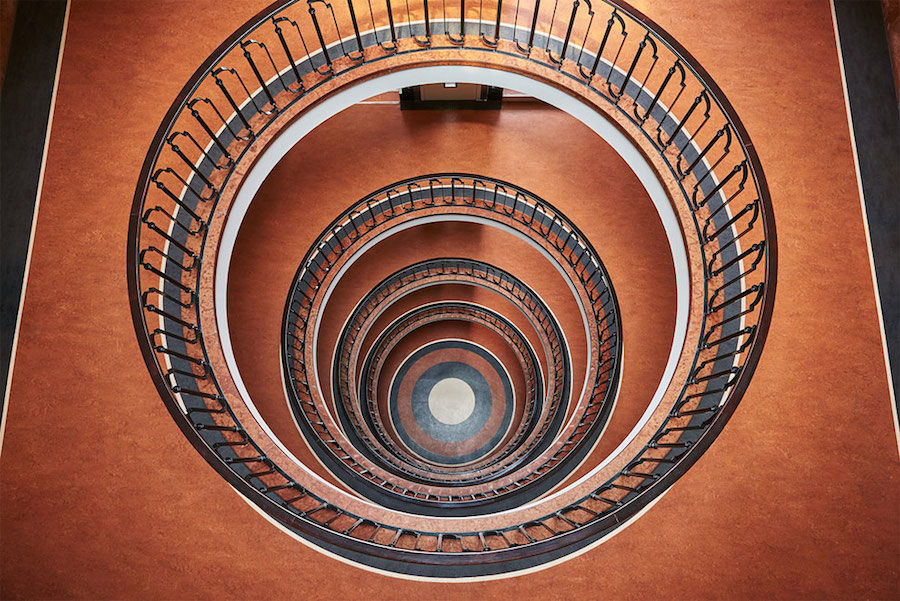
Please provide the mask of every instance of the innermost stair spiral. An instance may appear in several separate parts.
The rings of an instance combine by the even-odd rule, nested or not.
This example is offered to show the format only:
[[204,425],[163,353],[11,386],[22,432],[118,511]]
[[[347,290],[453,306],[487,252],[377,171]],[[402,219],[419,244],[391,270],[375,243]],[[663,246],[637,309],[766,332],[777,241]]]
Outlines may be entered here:
[[492,451],[503,439],[509,429],[515,406],[514,390],[506,369],[493,354],[478,345],[460,340],[442,340],[427,344],[410,355],[401,365],[392,380],[389,399],[391,420],[401,442],[413,453],[430,462],[447,465],[458,465],[475,461]]

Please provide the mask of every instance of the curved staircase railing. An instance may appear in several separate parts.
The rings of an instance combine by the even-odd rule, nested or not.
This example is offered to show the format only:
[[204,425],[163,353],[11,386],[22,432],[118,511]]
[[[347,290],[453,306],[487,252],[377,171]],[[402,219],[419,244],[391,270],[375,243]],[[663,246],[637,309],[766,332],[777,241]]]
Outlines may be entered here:
[[[317,440],[320,460],[347,474],[347,483],[366,496],[374,484],[378,500],[392,507],[389,495],[415,499],[422,506],[433,503],[447,511],[452,507],[489,507],[493,510],[536,497],[565,477],[561,470],[584,456],[608,417],[620,369],[621,341],[618,305],[606,270],[586,236],[551,204],[509,182],[463,173],[441,173],[409,178],[366,196],[338,216],[311,246],[295,276],[284,311],[282,365],[294,415],[308,437]],[[550,382],[552,414],[504,473],[513,472],[518,476],[490,486],[487,479],[468,483],[472,490],[423,492],[415,485],[375,471],[352,456],[345,436],[331,430],[319,407],[319,395],[311,385],[310,367],[315,359],[315,314],[331,274],[340,270],[343,261],[357,253],[368,235],[421,218],[424,214],[448,217],[458,214],[514,225],[543,241],[557,263],[572,272],[569,277],[582,291],[592,348],[589,391],[581,406],[579,425],[539,460],[524,462],[551,444],[547,437],[561,427],[569,394],[571,377],[568,355],[559,341],[551,349],[556,370]],[[562,333],[542,299],[511,274],[476,261],[460,259],[419,263],[431,279],[466,274],[466,279],[492,284],[495,280],[511,287],[509,292],[524,300],[550,338],[562,339]],[[420,277],[415,269],[405,269],[369,294],[377,299],[403,286],[403,276]],[[334,402],[352,416],[352,392],[339,390]],[[344,329],[356,334],[355,312]],[[359,422],[352,424],[364,441],[367,435]],[[342,356],[336,365],[349,370]]]
[[[695,59],[650,19],[619,0],[577,0],[528,5],[497,2],[411,2],[399,11],[388,1],[382,9],[354,0],[333,3],[278,1],[252,18],[219,47],[192,76],[166,114],[147,155],[135,193],[128,240],[128,282],[136,333],[156,387],[179,426],[206,460],[242,494],[293,531],[355,561],[407,573],[452,576],[482,575],[527,567],[570,552],[631,518],[675,481],[695,462],[724,426],[745,391],[761,354],[774,303],[776,250],[771,201],[757,154],[731,104]],[[696,228],[691,239],[702,255],[703,318],[692,364],[678,399],[655,434],[623,470],[587,495],[534,520],[493,530],[432,532],[382,522],[337,506],[290,479],[246,433],[223,395],[207,356],[199,316],[200,266],[206,257],[206,235],[218,198],[259,136],[294,103],[340,75],[395,55],[431,52],[436,60],[457,60],[468,53],[501,53],[581,84],[652,145],[678,187]]]
[[[387,327],[374,343],[365,360],[358,388],[366,409],[362,416],[369,422],[369,430],[378,438],[380,446],[401,460],[393,466],[401,473],[408,471],[415,477],[438,484],[459,487],[474,483],[489,476],[491,469],[519,448],[522,441],[535,426],[542,406],[539,367],[533,349],[516,326],[500,314],[483,306],[459,301],[444,301],[431,303],[408,312]],[[380,368],[379,364],[403,338],[403,336],[421,325],[448,320],[478,324],[495,333],[514,352],[524,376],[525,397],[521,422],[511,439],[494,450],[483,460],[456,468],[426,463],[397,447],[384,431],[385,427],[378,418],[377,400]],[[340,387],[349,386],[350,382],[340,377]],[[391,460],[390,456],[379,454],[376,458]],[[410,464],[416,471],[409,470],[404,464]]]
[[[340,360],[335,362],[336,373],[334,378],[338,386],[337,398],[350,399],[353,394],[354,380],[347,366],[351,359],[349,349],[361,333],[362,325],[357,326],[358,320],[363,322],[380,308],[380,302],[392,294],[437,281],[459,282],[466,281],[508,293],[510,298],[518,301],[520,311],[531,317],[534,325],[543,336],[544,355],[553,367],[546,378],[551,405],[558,403],[565,389],[564,380],[568,377],[563,358],[562,341],[555,323],[538,297],[519,280],[504,271],[478,261],[447,258],[421,262],[408,266],[385,279],[368,294],[348,321],[337,347],[342,350]],[[509,338],[523,357],[528,357],[525,363],[535,367],[527,368],[530,373],[527,414],[533,414],[544,405],[543,398],[544,388],[534,352],[516,327],[500,314],[483,318],[492,322],[496,330]],[[505,453],[486,462],[479,462],[469,467],[442,470],[432,465],[427,466],[428,473],[421,477],[440,475],[441,479],[435,481],[458,486],[471,484],[492,476],[500,469],[509,469],[509,465],[496,465],[517,449],[524,455],[518,444],[529,432],[524,430],[518,434]],[[374,372],[368,366],[374,359],[380,346],[389,344],[392,337],[386,329],[373,344],[365,361],[364,370],[365,376],[360,383],[360,399],[364,399],[367,410],[362,413],[368,427],[382,445],[390,444],[382,426],[368,417],[376,414],[374,383]],[[547,416],[551,419],[555,412],[555,407],[547,406]],[[400,470],[416,476],[420,474],[396,466]],[[541,428],[550,428],[549,419]]]
[[[487,507],[494,511],[508,504],[520,504],[544,492],[565,477],[564,467],[582,460],[600,432],[611,409],[621,354],[617,303],[606,283],[608,278],[589,245],[584,250],[572,241],[581,234],[578,230],[558,227],[551,233],[549,218],[543,232],[547,239],[569,250],[568,261],[580,268],[579,277],[592,286],[590,319],[596,319],[597,347],[593,380],[578,415],[577,426],[539,461],[540,453],[550,447],[552,436],[563,424],[571,375],[560,329],[541,299],[523,283],[505,271],[478,261],[462,259],[439,259],[420,262],[394,273],[370,292],[346,324],[337,349],[362,332],[356,315],[364,317],[378,309],[366,301],[386,298],[407,289],[439,281],[464,281],[497,287],[524,303],[523,311],[533,311],[550,341],[547,352],[554,367],[548,414],[509,460],[488,470],[480,467],[475,478],[457,473],[457,479],[430,480],[433,486],[466,486],[470,489],[424,492],[411,482],[429,482],[427,475],[404,468],[404,464],[390,466],[403,478],[377,474],[348,452],[334,432],[328,429],[308,383],[307,365],[316,352],[311,349],[306,331],[312,328],[309,312],[321,290],[315,285],[327,270],[339,267],[313,258],[317,248],[345,248],[340,244],[314,243],[295,279],[285,308],[282,361],[290,402],[297,422],[318,452],[321,461],[335,470],[343,468],[349,479],[344,481],[365,494],[374,485],[378,500],[400,509],[384,496],[386,491],[403,499],[413,499],[421,505],[433,504],[445,514],[452,508]],[[492,187],[504,185],[508,191],[518,190],[512,184],[461,174],[438,174],[407,180],[421,190],[428,190],[428,183],[438,184],[415,202],[397,193],[397,213],[409,218],[423,199],[425,208],[463,206],[471,209],[485,201],[482,211],[504,211],[521,216],[540,232],[540,220],[531,219],[534,197],[514,196],[518,209],[500,200],[493,202]],[[342,352],[334,364],[341,387],[335,391],[335,402],[346,432],[354,432],[369,447],[387,446],[383,435],[372,442],[369,435],[383,430],[354,416],[349,360]],[[348,210],[348,214],[373,209],[377,215],[388,213],[383,219],[369,218],[369,223],[390,224],[392,207],[380,194],[373,194]],[[460,182],[452,197],[447,193],[451,179]],[[490,481],[516,473],[516,477],[490,486]],[[344,251],[331,253],[332,257],[351,252],[349,243]],[[383,463],[373,454],[366,454],[374,463]],[[315,278],[308,273],[310,265],[315,266]],[[380,197],[382,202],[372,205],[369,200]],[[359,224],[360,236],[367,230]],[[548,204],[545,215],[553,215]],[[342,215],[337,221],[349,223]]]

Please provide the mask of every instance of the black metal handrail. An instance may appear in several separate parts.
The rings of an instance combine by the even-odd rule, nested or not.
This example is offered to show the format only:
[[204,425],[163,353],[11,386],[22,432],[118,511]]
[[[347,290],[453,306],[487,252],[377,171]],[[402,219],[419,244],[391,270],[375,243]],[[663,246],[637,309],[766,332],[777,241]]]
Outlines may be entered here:
[[[401,318],[387,326],[372,346],[365,359],[358,388],[367,408],[363,415],[378,442],[373,448],[373,458],[392,460],[380,450],[385,449],[401,461],[392,463],[399,471],[413,474],[414,478],[440,485],[459,487],[478,482],[471,474],[494,465],[516,450],[523,436],[534,427],[541,404],[539,397],[541,393],[539,367],[532,348],[519,330],[507,319],[490,309],[469,303],[444,301],[429,304],[405,313]],[[377,388],[383,360],[408,332],[424,325],[449,320],[473,323],[483,326],[501,338],[515,355],[523,374],[525,395],[521,420],[514,437],[501,448],[492,449],[486,456],[487,460],[469,463],[455,470],[425,462],[393,442],[387,433],[377,410]],[[342,378],[339,385],[349,390],[355,388]],[[405,465],[420,468],[414,472]],[[438,475],[448,475],[448,479],[439,479]]]
[[[445,485],[462,486],[499,478],[516,470],[550,445],[552,434],[561,422],[564,414],[558,412],[561,399],[567,395],[566,381],[570,378],[561,343],[561,334],[548,312],[536,320],[537,324],[549,319],[554,328],[543,336],[550,339],[546,352],[555,366],[553,384],[547,391],[551,398],[546,416],[541,419],[536,432],[523,428],[509,444],[506,451],[487,464],[479,464],[470,469],[443,472],[430,465],[431,474],[451,474],[438,482]],[[427,285],[431,279],[444,277],[448,274],[487,284],[503,282],[509,289],[503,289],[514,297],[529,299],[533,307],[541,308],[543,302],[508,273],[476,261],[441,259],[419,263],[404,269],[388,278],[369,294],[373,297],[383,297],[394,288],[391,283],[403,282],[408,286]],[[544,463],[559,464],[570,453],[577,453],[579,446],[597,432],[596,424],[601,424],[608,414],[609,404],[608,385],[614,373],[613,354],[597,362],[600,368],[590,401],[583,406],[578,426],[559,451]],[[546,470],[538,468],[524,473],[519,479],[504,485],[502,492],[513,491],[543,475]],[[364,416],[374,415],[374,391],[369,390],[367,411],[362,412]],[[470,495],[460,495],[458,499],[443,497],[435,499],[443,501],[470,501]],[[352,316],[344,331],[354,333],[359,330]],[[480,499],[498,496],[498,492],[487,491],[479,495]],[[373,345],[370,356],[387,335],[387,331]],[[339,375],[342,385],[351,377],[345,371]],[[362,302],[360,314],[370,313],[367,303]],[[372,358],[367,358],[365,370],[371,379],[372,372],[368,365]],[[343,358],[337,365],[345,365],[347,360]],[[341,340],[339,349],[348,344]],[[345,385],[343,395],[347,395],[349,390]],[[529,436],[529,443],[519,445]],[[508,457],[508,462],[499,463]]]
[[[166,114],[144,163],[133,203],[128,246],[128,276],[135,329],[150,373],[171,414],[198,450],[235,488],[280,522],[335,552],[420,574],[466,576],[522,568],[574,550],[640,511],[690,467],[722,429],[749,384],[768,329],[775,293],[776,244],[771,202],[757,154],[731,104],[694,58],[652,21],[620,0],[569,1],[526,7],[489,1],[476,8],[464,2],[407,8],[405,20],[391,9],[361,11],[358,0],[336,5],[316,0],[277,2],[255,16],[226,41],[198,69]],[[221,191],[257,137],[311,90],[362,65],[400,54],[418,52],[448,61],[444,51],[503,54],[545,70],[564,74],[610,106],[637,135],[653,146],[679,187],[693,219],[702,260],[704,316],[691,370],[680,396],[663,425],[623,471],[580,500],[529,523],[489,532],[435,533],[412,531],[357,515],[309,492],[270,461],[237,421],[210,368],[198,313],[199,267],[204,258],[206,229]]]
[[[543,492],[562,477],[558,472],[584,451],[584,444],[593,439],[607,416],[618,375],[621,342],[617,303],[601,260],[584,235],[559,210],[537,196],[508,182],[464,173],[426,175],[399,181],[363,198],[337,217],[311,246],[294,279],[284,312],[283,367],[296,418],[307,422],[308,433],[328,442],[318,447],[350,468],[345,470],[352,480],[374,482],[379,489],[416,499],[422,505],[433,502],[446,510],[450,505],[499,507],[498,497],[513,496],[523,502]],[[410,484],[392,480],[359,463],[342,443],[338,432],[331,431],[317,407],[318,401],[309,384],[308,370],[316,351],[311,336],[315,329],[311,316],[331,271],[337,271],[345,258],[353,255],[372,232],[384,232],[425,214],[447,217],[458,213],[476,215],[488,220],[521,227],[554,254],[558,263],[570,269],[573,282],[582,287],[589,328],[596,340],[587,340],[592,350],[592,378],[580,425],[557,451],[510,482],[473,494],[422,493]],[[509,273],[473,261],[453,260],[446,263],[425,263],[425,268],[476,272],[474,277],[508,283],[519,297],[536,309],[542,327],[550,329],[559,341],[563,335],[541,299]],[[554,394],[549,403],[556,414],[563,399],[568,396],[570,373],[564,346],[558,342],[549,351],[555,354]],[[526,458],[532,457],[534,449],[547,447],[546,435],[559,427],[559,419],[542,422],[539,435],[520,451],[513,466],[503,466],[482,479],[482,483],[521,467]],[[377,299],[390,289],[390,284],[416,272],[403,270],[388,279],[388,286],[375,288],[372,296]],[[352,317],[348,325],[352,333],[360,325]],[[343,356],[339,358],[339,366],[348,367]],[[547,479],[540,487],[536,482]]]
[[[354,345],[369,318],[377,313],[382,301],[402,291],[410,291],[426,285],[437,278],[453,277],[452,282],[459,282],[462,276],[470,283],[476,282],[500,294],[506,290],[497,284],[506,280],[514,292],[521,289],[523,298],[532,300],[533,304],[518,302],[514,293],[510,295],[510,300],[527,316],[532,309],[541,309],[541,301],[518,280],[491,266],[477,262],[453,259],[419,262],[403,269],[385,279],[370,292],[347,321],[337,345],[339,360],[335,362],[337,398],[342,399],[349,413],[355,415],[353,408],[356,399],[365,399],[366,410],[362,412],[368,430],[374,434],[379,444],[397,453],[376,417],[375,395],[372,389],[376,373],[371,367],[374,351],[379,345],[388,343],[387,330],[373,344],[365,360],[363,382],[359,382],[360,394],[356,397],[349,367]],[[500,315],[485,318],[495,331],[508,338],[522,357],[528,372],[525,415],[532,415],[543,406],[543,382],[534,352],[519,330]],[[394,465],[401,472],[430,481],[428,477],[445,474],[450,477],[433,481],[458,486],[472,481],[472,472],[480,472],[506,458],[511,450],[486,462],[479,462],[470,467],[443,470],[432,465],[417,465],[422,470],[412,471],[402,465]],[[543,332],[544,355],[554,363],[553,378],[548,378],[549,390],[560,396],[565,380],[561,340],[556,337],[556,328],[549,330],[538,329],[537,333]],[[365,442],[369,438],[355,418],[351,418],[354,427]],[[533,324],[547,323],[546,317],[533,317]],[[547,412],[550,420],[556,408],[551,407]],[[513,441],[521,441],[521,431]]]

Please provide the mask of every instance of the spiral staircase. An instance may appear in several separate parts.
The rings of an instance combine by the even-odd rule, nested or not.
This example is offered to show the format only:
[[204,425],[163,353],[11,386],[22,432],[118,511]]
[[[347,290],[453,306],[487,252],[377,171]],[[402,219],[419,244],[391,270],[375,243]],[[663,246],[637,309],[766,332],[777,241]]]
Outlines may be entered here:
[[[885,33],[891,2],[788,2],[656,0],[462,3],[233,0],[106,2],[18,2],[13,29],[2,2],[0,38],[14,30],[0,98],[0,366],[10,364],[0,417],[0,598],[651,599],[895,599],[900,591],[897,426],[890,371],[898,324],[891,268],[896,231],[897,172],[885,168],[900,151],[885,115],[897,117]],[[488,102],[424,107],[439,90],[456,99],[479,87]]]
[[[507,576],[550,565],[598,544],[636,519],[694,464],[720,433],[745,392],[765,343],[775,297],[776,245],[771,200],[755,149],[731,104],[695,59],[647,17],[620,1],[370,3],[277,1],[244,24],[198,68],[164,117],[145,161],[132,206],[128,246],[128,284],[134,324],[145,362],[163,402],[195,450],[242,496],[284,530],[311,546],[368,569],[405,577],[454,579]],[[551,157],[524,151],[515,167],[471,170],[467,152],[420,144],[413,150],[455,170],[427,170],[405,161],[400,178],[384,179],[394,170],[379,163],[378,137],[354,139],[370,157],[327,157],[359,171],[356,196],[319,195],[310,187],[291,194],[276,182],[315,180],[315,135],[340,135],[355,102],[401,87],[459,81],[516,89],[542,100],[598,138],[611,157],[601,172],[578,173],[574,145]],[[582,178],[598,185],[571,194],[563,184],[530,191],[520,180],[539,162],[553,170],[553,178]],[[625,180],[634,192],[623,199],[601,194]],[[643,213],[613,234],[604,223]],[[636,247],[651,274],[623,258]]]

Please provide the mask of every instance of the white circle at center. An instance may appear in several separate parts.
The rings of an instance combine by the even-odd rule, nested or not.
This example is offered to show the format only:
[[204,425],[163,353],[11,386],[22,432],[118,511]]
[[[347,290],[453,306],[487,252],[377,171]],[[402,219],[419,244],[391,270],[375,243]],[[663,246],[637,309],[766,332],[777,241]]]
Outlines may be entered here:
[[451,377],[440,380],[431,389],[428,399],[428,404],[431,414],[439,421],[448,425],[455,425],[463,422],[473,413],[475,406],[475,394],[471,387],[463,380]]

